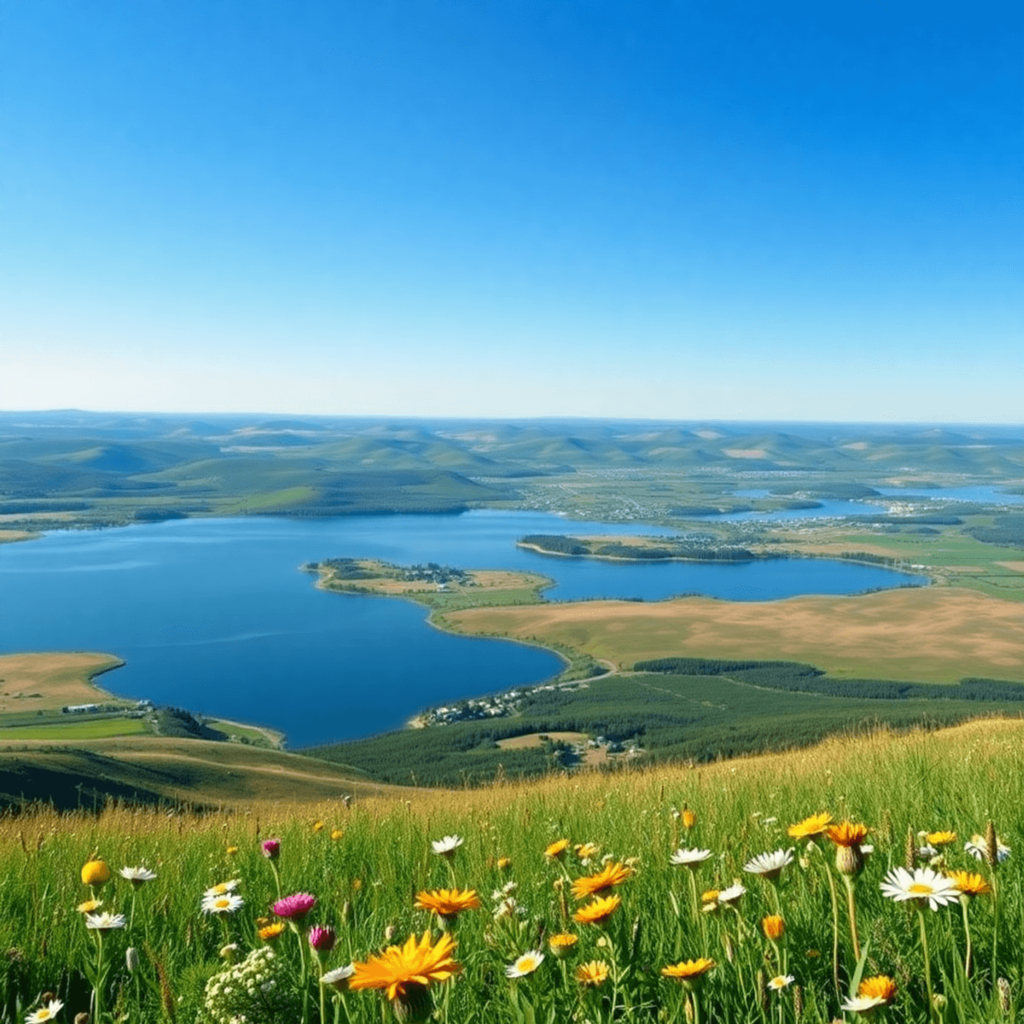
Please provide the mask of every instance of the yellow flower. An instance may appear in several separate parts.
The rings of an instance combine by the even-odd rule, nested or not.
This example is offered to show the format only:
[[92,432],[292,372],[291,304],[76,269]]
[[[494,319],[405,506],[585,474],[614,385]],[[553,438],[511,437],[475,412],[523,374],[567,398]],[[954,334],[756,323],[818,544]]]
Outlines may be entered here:
[[694,811],[684,806],[681,816],[683,825],[687,829],[692,829],[696,823],[696,815]]
[[558,933],[548,938],[548,945],[553,955],[558,959],[562,959],[566,957],[571,953],[578,942],[578,936],[572,933]]
[[549,859],[562,859],[570,845],[569,839],[560,839],[551,844],[545,849],[544,856]]
[[800,822],[790,826],[787,830],[788,835],[793,839],[815,838],[825,833],[832,822],[832,815],[826,812],[812,815]]
[[862,980],[858,988],[858,995],[865,998],[877,999],[887,1004],[893,1001],[897,992],[897,987],[893,979],[884,975],[878,975]]
[[931,833],[926,833],[926,838],[927,843],[935,847],[939,847],[953,843],[957,840],[957,833],[952,831],[939,831]]
[[574,920],[582,924],[603,924],[621,904],[621,898],[616,895],[606,897],[600,897],[579,909],[573,916]]
[[576,845],[575,850],[576,856],[581,860],[588,860],[599,854],[600,848],[597,844],[591,843],[585,843]]
[[828,836],[836,845],[849,848],[860,845],[866,837],[869,830],[865,824],[856,824],[845,821],[837,825],[833,825],[827,828],[826,832]]
[[325,826],[323,820],[317,820],[312,827],[313,832],[317,833],[323,830]]
[[962,894],[971,897],[992,892],[991,887],[982,875],[960,870],[949,872],[948,877],[953,881],[956,888]]
[[103,905],[103,900],[91,899],[86,901],[85,901],[77,906],[77,911],[83,913],[92,913]]
[[226,850],[227,855],[232,856],[237,855],[239,847],[235,846],[228,846]]
[[572,883],[572,892],[577,901],[602,892],[624,883],[633,873],[632,869],[626,867],[621,863],[617,862],[608,865],[601,871],[596,874],[578,879]]
[[452,956],[456,944],[448,933],[443,934],[435,946],[431,941],[431,934],[428,929],[418,942],[415,935],[410,936],[403,946],[390,946],[381,954],[354,964],[354,973],[349,984],[350,989],[383,989],[391,1001],[405,996],[410,989],[427,988],[433,982],[443,982],[462,969]]
[[604,983],[609,975],[609,966],[606,962],[594,960],[581,965],[576,969],[575,978],[581,985],[597,987]]
[[692,988],[703,979],[703,975],[716,966],[713,960],[702,957],[695,960],[681,961],[677,964],[664,967],[661,972],[663,976],[679,980],[685,987]]
[[460,912],[469,909],[475,909],[481,906],[476,890],[441,889],[432,891],[422,891],[418,893],[414,904],[415,908],[434,912],[446,920],[454,919]]
[[84,884],[95,887],[103,885],[110,877],[110,871],[106,863],[100,860],[91,860],[84,865],[81,870],[81,879]]
[[508,870],[512,864],[511,857],[503,856],[498,858],[496,865],[499,870]]
[[267,925],[258,930],[259,938],[264,941],[271,941],[279,937],[285,930],[287,926],[283,921],[278,921]]
[[777,941],[781,938],[785,931],[785,923],[782,917],[778,915],[768,915],[761,920],[762,928],[765,935],[770,941]]
[[334,829],[331,833],[331,839],[335,841],[342,839],[344,836],[344,830],[340,829]]
[[703,892],[701,898],[703,904],[716,904],[720,894],[720,890],[712,889]]

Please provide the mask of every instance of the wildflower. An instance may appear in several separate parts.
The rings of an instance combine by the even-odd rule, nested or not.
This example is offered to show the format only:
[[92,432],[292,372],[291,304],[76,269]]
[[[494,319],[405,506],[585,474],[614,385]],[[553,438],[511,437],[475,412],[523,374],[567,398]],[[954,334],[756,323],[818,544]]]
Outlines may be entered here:
[[795,977],[791,975],[780,975],[774,977],[767,982],[767,987],[773,991],[781,991],[790,986],[795,981]]
[[475,890],[442,889],[431,891],[422,891],[417,894],[414,908],[432,911],[445,920],[452,920],[464,910],[480,908],[481,904],[478,895]]
[[[988,859],[986,837],[981,835],[974,834],[969,842],[965,843],[964,849],[976,859],[980,861]],[[1002,843],[997,841],[997,861],[1001,862],[1007,859],[1010,855],[1011,849]]]
[[126,918],[121,914],[113,914],[109,912],[103,912],[99,914],[85,914],[85,921],[86,927],[91,930],[102,931],[124,928],[126,925]]
[[446,857],[453,857],[457,848],[463,844],[464,840],[460,837],[456,835],[449,835],[444,837],[440,840],[431,842],[433,852],[438,855]]
[[340,829],[334,829],[331,833],[331,838],[333,841],[337,841],[343,838],[345,834],[344,830]]
[[696,816],[695,812],[684,805],[684,806],[681,816],[684,827],[688,830],[693,828],[696,823]]
[[867,825],[845,821],[837,825],[830,826],[826,833],[836,846],[836,869],[845,876],[858,875],[863,868],[865,851],[861,848],[868,831]]
[[594,960],[581,965],[576,969],[575,978],[581,985],[597,987],[604,983],[609,976],[610,970],[609,966],[606,962]]
[[950,879],[928,868],[915,868],[912,874],[902,867],[896,867],[888,873],[881,885],[883,895],[898,902],[913,901],[922,909],[926,901],[933,911],[957,900],[958,892],[955,883]]
[[880,1007],[890,1005],[895,998],[897,989],[894,981],[886,975],[879,975],[862,980],[858,988],[857,996],[847,1000],[841,1005],[844,1011],[868,1015]]
[[621,904],[621,898],[616,895],[607,897],[600,897],[579,909],[573,916],[574,920],[582,924],[595,924],[602,926]]
[[220,948],[218,952],[219,958],[229,963],[235,963],[240,948],[237,943],[228,943]]
[[201,902],[201,909],[203,913],[211,914],[234,913],[244,904],[243,898],[234,893],[229,893],[222,895],[204,896]]
[[226,854],[229,856],[235,856],[239,851],[238,846],[233,845],[229,845],[226,849]]
[[632,869],[626,867],[621,863],[612,863],[596,874],[578,879],[572,883],[572,894],[578,900],[606,891],[626,881],[633,873]]
[[25,1024],[41,1024],[44,1022],[54,1020],[64,1005],[62,1001],[57,999],[52,999],[43,1007],[27,1016]]
[[926,841],[930,846],[939,847],[950,844],[956,841],[957,837],[957,833],[953,831],[939,831],[925,834]]
[[264,857],[270,860],[276,860],[280,857],[281,843],[280,839],[274,838],[265,839],[261,844],[261,852]]
[[785,931],[785,923],[783,918],[779,915],[768,915],[763,918],[761,923],[764,934],[771,941],[776,942],[782,937]]
[[241,881],[240,879],[232,879],[225,882],[215,884],[204,892],[204,897],[213,897],[234,893]]
[[778,879],[784,868],[793,862],[793,849],[785,850],[780,849],[773,852],[760,854],[749,861],[744,866],[744,871],[761,876],[770,882]]
[[747,891],[745,887],[738,883],[718,892],[717,902],[723,904],[727,904],[738,901]]
[[948,876],[961,896],[971,897],[992,892],[992,888],[982,875],[960,870],[949,872]]
[[120,875],[131,883],[135,887],[139,887],[149,881],[153,880],[157,877],[155,873],[144,867],[141,866],[137,867],[124,867],[120,869]]
[[686,867],[693,870],[712,855],[710,850],[679,848],[671,855],[670,860],[673,865]]
[[681,961],[679,963],[662,968],[661,975],[678,980],[688,989],[696,987],[703,978],[705,974],[716,966],[715,961],[702,957],[695,960]]
[[793,839],[814,839],[824,834],[828,829],[832,821],[832,815],[826,812],[821,812],[810,816],[799,822],[788,827],[787,834]]
[[390,946],[382,953],[363,962],[353,964],[353,973],[349,985],[352,990],[375,988],[385,990],[388,999],[393,1001],[416,989],[426,989],[433,982],[443,982],[462,969],[452,956],[456,944],[448,933],[443,934],[435,945],[431,941],[431,932],[425,931],[420,941],[412,934],[403,946]]
[[588,861],[594,857],[600,852],[600,848],[597,844],[591,843],[584,843],[575,845],[574,851],[578,859],[584,862]]
[[310,912],[317,902],[316,897],[309,893],[299,892],[285,897],[272,904],[271,909],[274,914],[281,918],[301,920]]
[[506,856],[498,858],[496,865],[497,869],[503,871],[508,870],[512,865],[512,859]]
[[76,908],[76,910],[81,913],[91,913],[100,908],[103,904],[103,900],[91,899],[79,904]]
[[563,858],[570,845],[570,840],[563,838],[552,843],[545,849],[544,854],[545,858],[552,860],[558,859],[559,860]]
[[323,820],[317,820],[312,827],[312,832],[317,833],[323,830],[325,826]]
[[320,984],[329,985],[339,991],[343,991],[348,989],[350,980],[354,974],[355,968],[353,964],[348,965],[336,968],[321,975],[320,980]]
[[532,950],[517,958],[513,964],[506,968],[506,975],[510,978],[520,978],[532,973],[538,968],[545,958],[543,953],[538,950]]
[[572,933],[558,933],[551,936],[548,940],[549,949],[555,958],[560,959],[564,959],[571,953],[578,942],[578,936]]
[[336,933],[333,928],[324,926],[316,925],[309,930],[308,937],[308,941],[313,950],[317,952],[330,952],[334,947],[336,943]]
[[271,923],[259,928],[257,933],[260,939],[266,942],[272,941],[280,937],[286,929],[285,923],[280,921]]
[[95,887],[102,886],[110,877],[110,871],[106,863],[101,860],[91,860],[84,865],[81,870],[81,879],[83,884]]

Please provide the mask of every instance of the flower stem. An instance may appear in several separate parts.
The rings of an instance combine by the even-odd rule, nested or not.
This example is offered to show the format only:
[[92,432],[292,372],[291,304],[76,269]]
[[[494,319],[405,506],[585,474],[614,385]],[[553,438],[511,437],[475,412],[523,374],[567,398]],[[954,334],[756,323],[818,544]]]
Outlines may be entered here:
[[855,890],[853,878],[847,875],[843,876],[847,891],[849,920],[855,960],[859,962],[861,955],[860,946],[857,931],[856,921]]
[[966,943],[964,966],[965,977],[969,977],[972,965],[972,939],[969,921],[968,906],[969,908],[969,898],[962,895],[960,900],[962,911]]
[[917,910],[919,920],[920,934],[924,964],[925,983],[928,1006],[929,1020],[934,1021],[939,1020],[934,1003],[929,955],[924,912],[922,907],[918,905]]
[[835,989],[838,995],[840,991],[838,972],[839,928],[839,914],[838,897],[834,878],[830,867],[825,862],[824,866],[830,889],[833,929],[833,944],[832,957],[833,979]]

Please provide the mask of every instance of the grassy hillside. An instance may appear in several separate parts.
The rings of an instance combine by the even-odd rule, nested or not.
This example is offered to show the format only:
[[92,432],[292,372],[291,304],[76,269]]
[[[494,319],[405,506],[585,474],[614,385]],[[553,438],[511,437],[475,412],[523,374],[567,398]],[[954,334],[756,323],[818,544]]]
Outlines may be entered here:
[[[1018,793],[1024,762],[1022,723],[988,721],[946,731],[836,740],[802,752],[702,766],[562,777],[468,792],[421,792],[300,806],[278,801],[204,815],[122,809],[60,817],[51,812],[0,819],[0,845],[5,852],[0,907],[0,1021],[22,1021],[46,992],[64,1004],[62,1021],[87,1010],[94,987],[100,1000],[97,1024],[124,1018],[157,1021],[222,1021],[244,1011],[248,1021],[369,1024],[390,1018],[383,991],[338,991],[315,984],[320,970],[369,963],[387,945],[425,934],[435,947],[445,933],[429,908],[436,890],[458,887],[468,908],[446,925],[452,969],[394,995],[398,1008],[428,1010],[442,1024],[613,1021],[642,1024],[691,1018],[709,1024],[852,1021],[861,1017],[843,1009],[866,979],[891,1002],[883,1018],[894,1023],[1015,1021],[1024,1010],[1024,905],[1020,861],[1024,816]],[[97,857],[110,864],[114,877],[94,890],[118,926],[97,934],[74,907],[91,894],[78,869]],[[818,813],[865,827],[835,833],[872,851],[838,857],[834,839],[791,839],[786,828]],[[941,894],[934,906],[892,900],[881,887],[910,857],[923,872],[916,883]],[[275,937],[259,930],[280,893],[308,892],[309,915]],[[266,945],[275,953],[259,988],[227,982],[230,963]],[[990,823],[1007,860],[976,860],[964,847]],[[231,879],[235,894],[222,912],[200,910],[204,889]],[[979,893],[962,906],[943,895],[953,869],[974,873],[963,883]],[[306,932],[312,924],[334,928],[335,948],[312,954]],[[156,876],[135,888],[117,873],[121,867],[145,866]],[[775,882],[756,872],[760,855],[781,865]],[[701,980],[692,991],[664,972],[673,966]],[[277,860],[261,855],[260,842],[270,836],[280,841]],[[695,851],[692,870],[670,859],[679,848]],[[448,836],[451,859],[432,853],[431,843]],[[942,1016],[929,1018],[929,990],[941,998]],[[574,936],[556,948],[548,943],[557,932]],[[219,996],[206,985],[220,971]]]

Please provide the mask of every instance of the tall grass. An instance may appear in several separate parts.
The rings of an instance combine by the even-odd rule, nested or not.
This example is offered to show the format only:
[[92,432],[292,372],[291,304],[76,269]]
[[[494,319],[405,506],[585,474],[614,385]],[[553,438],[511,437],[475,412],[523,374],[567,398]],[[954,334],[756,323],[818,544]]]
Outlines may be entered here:
[[[1015,1020],[1022,1003],[1024,920],[1020,867],[1024,765],[1020,723],[992,721],[936,733],[832,741],[812,750],[701,767],[562,777],[477,791],[417,793],[410,802],[374,798],[317,805],[267,804],[202,816],[112,806],[97,816],[38,813],[0,819],[4,868],[0,890],[0,1022],[23,1021],[48,992],[65,1004],[57,1019],[69,1021],[88,1010],[92,989],[85,972],[95,961],[98,942],[75,907],[91,894],[78,875],[86,861],[99,856],[115,873],[99,892],[106,910],[124,914],[131,925],[104,933],[104,955],[111,967],[104,989],[105,1020],[202,1021],[206,981],[226,966],[222,948],[237,943],[237,959],[262,945],[257,929],[278,896],[275,867],[284,892],[310,891],[318,903],[298,931],[316,923],[336,928],[339,944],[323,961],[327,969],[366,959],[389,945],[430,930],[436,942],[442,922],[413,905],[418,891],[442,888],[476,889],[483,905],[450,922],[461,972],[433,988],[436,1018],[454,1024],[695,1019],[724,1022],[833,1021],[863,976],[888,974],[899,992],[885,1019],[896,1022]],[[974,954],[966,976],[964,913],[955,905],[925,911],[929,973],[939,1008],[927,1006],[919,916],[882,895],[879,885],[890,868],[905,864],[908,832],[955,830],[959,839],[944,849],[945,866],[981,872],[998,885],[998,941],[994,898],[979,895],[967,909]],[[826,838],[809,847],[788,838],[785,827],[821,810],[869,826],[874,850],[852,884],[861,962],[855,957],[844,886],[832,867],[834,847]],[[576,923],[569,881],[597,872],[608,857],[635,870],[614,892],[623,901],[604,926]],[[273,943],[278,990],[297,1020],[321,1020],[314,959],[306,950],[307,995],[297,992],[302,936],[288,930]],[[680,846],[712,850],[694,878],[699,892],[741,883],[748,889],[737,904],[695,913],[689,875],[668,858]],[[325,1020],[367,1024],[390,1016],[381,992],[331,990],[323,1003]],[[970,857],[962,847],[991,820],[1012,855],[995,869]],[[236,877],[244,905],[231,915],[203,914],[199,906],[204,889]],[[743,869],[759,853],[798,847],[776,886]],[[695,993],[661,973],[665,966],[703,957],[714,960]],[[506,977],[507,967],[531,949],[546,953],[537,970],[517,980]],[[580,935],[569,959],[559,960],[545,946],[548,936],[565,930]],[[610,966],[608,980],[585,987],[574,978],[578,965],[596,960]],[[140,864],[155,871],[157,878],[134,889],[116,870]],[[433,853],[431,842],[449,834],[464,839],[451,859]],[[765,938],[760,921],[778,912],[786,928],[777,943]],[[565,861],[544,857],[544,849],[561,837],[572,841]],[[272,863],[261,854],[260,839],[280,838],[280,859]],[[572,847],[596,843],[601,851],[582,865]],[[691,830],[684,826],[684,805],[697,816]],[[137,950],[138,965],[128,971],[127,948]],[[770,978],[795,979],[773,992]],[[280,1008],[266,1020],[287,1021]],[[510,895],[516,906],[498,912]]]

